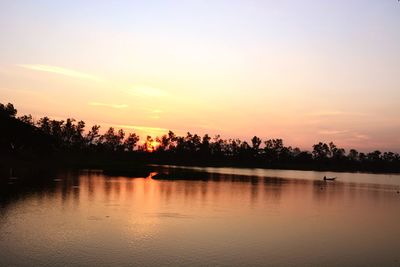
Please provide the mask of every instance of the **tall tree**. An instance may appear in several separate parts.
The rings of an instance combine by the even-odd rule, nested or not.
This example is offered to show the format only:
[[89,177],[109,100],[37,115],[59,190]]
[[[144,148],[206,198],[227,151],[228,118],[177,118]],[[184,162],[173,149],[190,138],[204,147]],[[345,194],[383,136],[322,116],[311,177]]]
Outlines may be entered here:
[[124,143],[124,147],[126,151],[132,152],[134,149],[136,145],[139,140],[139,136],[134,133],[130,133],[126,139],[125,139]]

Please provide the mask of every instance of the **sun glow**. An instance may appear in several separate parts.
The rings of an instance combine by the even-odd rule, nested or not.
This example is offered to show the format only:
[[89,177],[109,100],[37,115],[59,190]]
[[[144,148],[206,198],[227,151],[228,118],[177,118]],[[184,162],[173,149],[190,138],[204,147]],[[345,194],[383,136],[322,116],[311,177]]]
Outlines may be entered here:
[[[65,1],[42,8],[27,1],[0,1],[0,24],[3,37],[0,52],[0,94],[2,103],[10,102],[19,107],[18,115],[30,114],[37,119],[44,117],[63,119],[69,117],[85,121],[87,125],[100,124],[102,131],[112,127],[139,135],[143,146],[148,134],[155,139],[171,130],[176,133],[219,134],[225,138],[239,138],[249,141],[255,134],[264,139],[282,137],[286,144],[309,150],[316,142],[333,140],[338,144],[364,151],[377,149],[400,151],[400,128],[399,117],[400,81],[398,74],[400,35],[397,26],[400,22],[399,5],[396,1],[356,1],[343,11],[343,1],[308,1],[312,9],[303,1],[263,1],[201,1],[185,1],[185,5],[168,1],[160,5],[147,1],[122,1],[117,5],[108,2],[100,5],[87,1],[81,1],[72,7]],[[93,10],[90,20],[82,10]],[[357,23],[345,23],[354,21],[353,14],[357,14]],[[359,12],[358,2],[362,3],[363,12]],[[21,19],[30,23],[22,26]],[[327,10],[330,17],[322,16]],[[150,9],[154,16],[147,16]],[[54,24],[54,13],[58,18]]]
[[157,150],[157,149],[160,145],[160,143],[158,141],[154,140],[150,137],[149,139],[149,136],[145,142],[144,142],[143,146],[143,150],[147,152],[151,153]]

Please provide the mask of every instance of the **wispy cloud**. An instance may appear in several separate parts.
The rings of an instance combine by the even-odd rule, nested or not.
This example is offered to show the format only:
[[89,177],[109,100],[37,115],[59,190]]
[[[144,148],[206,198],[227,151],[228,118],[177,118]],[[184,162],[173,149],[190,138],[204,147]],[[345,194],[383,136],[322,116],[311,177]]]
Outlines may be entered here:
[[336,110],[323,110],[321,111],[317,111],[309,114],[307,115],[316,116],[335,116],[345,114],[345,112]]
[[321,111],[316,111],[311,113],[305,114],[309,116],[319,117],[338,116],[344,116],[342,115],[349,116],[363,116],[367,115],[367,114],[359,112],[347,112],[339,110],[319,110]]
[[355,139],[362,140],[369,140],[370,138],[369,136],[364,134],[360,134],[356,133],[354,136]]
[[78,78],[82,79],[86,79],[98,82],[102,80],[102,79],[96,76],[81,72],[74,70],[64,68],[55,66],[43,65],[33,64],[35,65],[21,64],[16,65],[18,66],[27,69],[38,71],[53,73],[66,76]]
[[151,119],[160,119],[160,115],[163,111],[159,109],[152,109],[154,110],[150,110],[150,114],[152,114],[148,117]]
[[126,104],[112,104],[97,102],[90,102],[89,105],[93,106],[108,107],[108,108],[121,109],[128,108],[128,105]]
[[138,130],[146,132],[164,132],[168,131],[168,129],[155,127],[140,126],[132,125],[115,125],[120,128],[131,129]]
[[347,130],[322,130],[318,131],[319,134],[328,135],[337,135],[344,134],[350,132]]
[[[168,129],[155,127],[141,126],[135,125],[115,125],[115,127],[129,130],[133,130],[141,136],[144,136],[149,135],[153,137],[160,136],[167,133],[168,131]],[[141,138],[142,140],[144,139],[142,138]]]
[[163,110],[156,108],[148,107],[144,107],[140,109],[146,112],[146,113],[155,114],[159,114],[163,113]]
[[132,94],[130,95],[149,97],[162,97],[167,95],[167,92],[164,91],[160,89],[151,87],[143,86],[138,86],[134,88],[127,91],[127,93]]

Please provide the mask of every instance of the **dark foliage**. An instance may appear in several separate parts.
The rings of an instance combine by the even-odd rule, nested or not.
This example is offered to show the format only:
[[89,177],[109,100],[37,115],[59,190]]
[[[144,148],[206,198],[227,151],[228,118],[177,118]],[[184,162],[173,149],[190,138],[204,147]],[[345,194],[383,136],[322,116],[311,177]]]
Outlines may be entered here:
[[342,148],[337,147],[333,142],[315,144],[311,152],[284,145],[283,139],[271,139],[263,141],[260,137],[255,136],[248,142],[237,139],[223,139],[218,135],[212,138],[208,135],[200,136],[189,132],[184,136],[178,136],[171,131],[160,137],[147,136],[142,145],[138,146],[139,136],[134,133],[126,134],[122,129],[118,130],[111,127],[101,134],[99,125],[92,126],[89,131],[85,132],[85,122],[70,118],[59,121],[44,117],[35,122],[30,115],[16,117],[17,111],[12,104],[0,105],[0,157],[4,159],[16,159],[35,160],[45,158],[84,168],[94,167],[103,168],[113,163],[115,167],[122,168],[123,162],[132,167],[132,162],[168,164],[252,167],[270,168],[357,171],[386,172],[400,172],[400,158],[399,153],[374,151],[369,153],[361,153],[354,149],[350,149],[348,153]]

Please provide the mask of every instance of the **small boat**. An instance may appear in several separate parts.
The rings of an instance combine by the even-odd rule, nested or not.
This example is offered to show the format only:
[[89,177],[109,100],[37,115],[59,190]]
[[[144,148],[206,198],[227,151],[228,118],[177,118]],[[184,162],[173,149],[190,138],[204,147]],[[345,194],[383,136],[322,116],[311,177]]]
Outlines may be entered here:
[[338,177],[328,177],[324,176],[323,179],[325,181],[329,180],[327,181],[333,181]]

